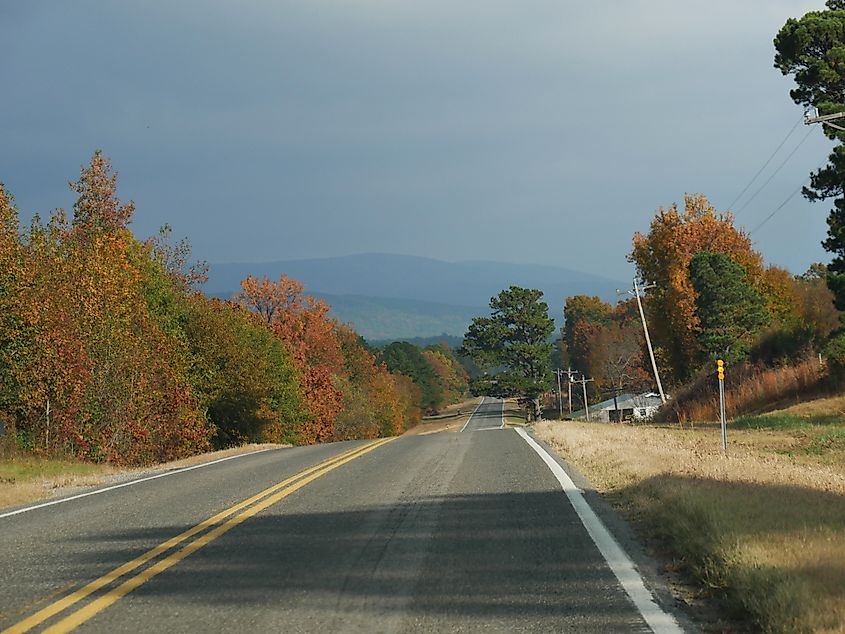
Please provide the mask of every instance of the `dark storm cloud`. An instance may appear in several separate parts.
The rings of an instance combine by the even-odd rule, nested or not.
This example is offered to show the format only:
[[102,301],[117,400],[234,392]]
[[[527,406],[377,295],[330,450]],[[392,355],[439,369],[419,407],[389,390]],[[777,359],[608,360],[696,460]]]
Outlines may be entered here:
[[[0,41],[6,93],[0,104],[3,142],[0,177],[16,194],[25,213],[72,203],[65,185],[97,146],[105,150],[120,173],[121,194],[138,202],[135,230],[145,236],[167,221],[193,242],[198,255],[212,261],[266,260],[372,251],[420,254],[449,259],[482,258],[550,263],[622,277],[629,273],[624,259],[634,230],[645,230],[654,210],[696,190],[708,194],[718,207],[727,206],[802,113],[788,98],[789,81],[772,68],[772,38],[787,17],[823,6],[823,2],[479,2],[179,2],[149,4],[123,2],[23,3],[0,9]],[[795,199],[754,237],[768,259],[797,271],[825,255],[819,246],[827,208]],[[788,196],[825,156],[827,145],[818,130],[739,219],[753,227]],[[787,148],[805,133],[802,125]]]

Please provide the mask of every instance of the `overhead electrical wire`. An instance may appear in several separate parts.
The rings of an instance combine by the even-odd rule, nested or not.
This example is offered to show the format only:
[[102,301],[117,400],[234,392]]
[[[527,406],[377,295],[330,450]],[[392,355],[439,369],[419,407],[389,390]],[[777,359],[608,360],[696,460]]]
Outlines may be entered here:
[[773,172],[769,177],[735,213],[734,215],[738,216],[773,179],[792,157],[812,133],[814,129],[810,128],[801,140]]
[[[766,224],[784,207],[803,189],[806,179],[804,180],[798,188],[793,191],[781,204],[770,213],[757,225],[749,232],[749,235],[753,234]],[[817,169],[821,169],[827,161],[826,160],[819,164]]]
[[768,158],[763,165],[755,174],[733,201],[728,205],[728,209],[732,209],[771,162],[799,125],[804,121],[803,115],[794,125]]

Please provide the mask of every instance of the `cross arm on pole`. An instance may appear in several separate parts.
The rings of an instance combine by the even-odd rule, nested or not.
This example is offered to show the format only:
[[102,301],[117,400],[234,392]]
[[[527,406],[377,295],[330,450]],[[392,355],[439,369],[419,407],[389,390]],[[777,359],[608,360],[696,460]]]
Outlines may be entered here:
[[804,125],[809,125],[817,123],[822,123],[823,125],[827,125],[838,130],[845,131],[845,127],[830,122],[836,120],[845,118],[845,112],[839,112],[826,115],[818,115],[813,117],[805,116]]

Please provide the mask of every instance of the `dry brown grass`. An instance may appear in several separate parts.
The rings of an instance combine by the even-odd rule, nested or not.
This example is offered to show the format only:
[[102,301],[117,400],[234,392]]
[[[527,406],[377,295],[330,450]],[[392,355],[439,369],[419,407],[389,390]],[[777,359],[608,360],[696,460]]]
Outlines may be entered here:
[[[744,363],[728,369],[725,384],[727,413],[729,417],[765,412],[778,407],[787,407],[817,395],[827,387],[828,377],[816,358],[810,358],[798,364],[774,368],[758,368]],[[718,420],[718,389],[715,373],[711,368],[686,387],[679,391],[671,401],[661,409],[660,420],[667,422],[690,423]]]
[[69,489],[96,486],[104,483],[110,478],[118,476],[129,477],[139,475],[146,472],[176,469],[230,456],[270,448],[284,447],[290,445],[257,445],[254,444],[203,454],[146,468],[120,468],[104,464],[96,464],[52,458],[16,451],[5,451],[0,457],[0,508],[15,506],[34,502],[48,498],[52,495]]
[[803,436],[807,430],[730,430],[728,456],[722,453],[717,426],[679,429],[654,426],[638,427],[567,422],[538,424],[536,433],[586,473],[591,482],[633,521],[640,531],[689,570],[707,590],[726,596],[737,610],[750,616],[762,630],[774,632],[845,632],[845,447],[830,447],[837,460],[823,460],[812,452],[796,457],[813,439]]
[[105,476],[115,473],[116,470],[105,465],[98,465],[46,458],[35,456],[18,455],[0,460],[0,508],[19,505],[40,500],[48,497],[58,488],[92,486],[100,483]]

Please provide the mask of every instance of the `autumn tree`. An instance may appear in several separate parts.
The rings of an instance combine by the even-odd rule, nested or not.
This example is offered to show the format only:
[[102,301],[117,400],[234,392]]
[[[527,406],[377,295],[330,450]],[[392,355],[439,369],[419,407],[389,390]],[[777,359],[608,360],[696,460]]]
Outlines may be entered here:
[[23,248],[20,238],[18,212],[11,194],[6,191],[4,185],[0,182],[0,415],[12,422],[11,410],[18,399],[21,379],[21,369],[24,355],[30,348],[29,333],[22,313],[21,298],[22,289],[26,286],[26,275]]
[[201,285],[208,281],[208,264],[203,261],[191,261],[192,248],[190,243],[185,237],[173,245],[172,240],[172,227],[168,224],[164,224],[157,235],[146,240],[144,244],[150,249],[152,258],[171,278],[178,291],[185,294],[198,290]]
[[827,267],[820,263],[815,263],[809,267],[807,271],[796,278],[796,291],[798,295],[799,318],[802,322],[813,326],[817,342],[823,341],[835,330],[841,326],[841,318],[842,314],[835,306],[833,292],[826,286]]
[[116,198],[116,179],[107,160],[97,151],[71,188],[78,194],[71,223],[59,209],[44,227],[36,217],[25,238],[23,252],[29,279],[21,297],[21,313],[33,338],[22,373],[23,383],[17,406],[17,427],[38,447],[45,451],[61,450],[90,459],[141,463],[178,457],[207,449],[210,430],[194,396],[188,375],[189,365],[179,341],[161,328],[144,297],[144,269],[147,253],[127,229],[135,206]]
[[437,412],[446,402],[445,388],[435,369],[419,347],[408,342],[394,342],[381,349],[378,359],[383,362],[390,371],[399,373],[411,379],[419,388],[421,395],[421,402],[424,412]]
[[718,214],[703,195],[686,195],[684,210],[680,211],[674,203],[669,209],[660,208],[652,221],[649,233],[634,235],[632,254],[628,257],[636,266],[639,274],[645,281],[656,285],[647,295],[645,303],[650,331],[656,347],[656,354],[667,361],[660,366],[677,381],[687,380],[697,368],[701,357],[699,333],[701,329],[699,312],[696,306],[696,292],[690,279],[689,264],[695,254],[705,251],[724,254],[744,269],[747,282],[765,297],[767,305],[777,306],[780,301],[776,294],[778,274],[765,272],[761,255],[752,249],[751,240],[745,232],[734,227],[731,213]]
[[548,316],[548,305],[542,301],[543,291],[512,286],[490,299],[491,316],[474,318],[464,338],[462,353],[472,357],[480,365],[490,370],[498,369],[492,377],[475,382],[476,391],[499,397],[517,397],[528,407],[530,419],[536,420],[541,418],[540,395],[549,388],[551,383],[550,356],[552,348],[549,338],[554,330],[554,321]]
[[429,346],[421,353],[434,370],[443,393],[444,404],[450,404],[456,402],[466,395],[468,388],[468,375],[448,346],[441,344]]
[[[353,331],[329,317],[327,304],[303,294],[302,285],[283,276],[279,281],[246,279],[240,304],[209,299],[196,290],[206,274],[203,265],[192,265],[186,239],[172,245],[167,225],[156,238],[140,243],[129,229],[135,207],[117,198],[117,179],[107,158],[97,151],[70,188],[78,195],[70,218],[58,208],[44,224],[36,214],[28,228],[21,230],[12,198],[0,184],[0,415],[22,448],[98,461],[139,464],[172,459],[209,449],[253,441],[306,442],[396,434],[420,419],[420,392],[411,381],[386,369]],[[335,427],[342,412],[344,428]]]
[[260,316],[274,333],[284,341],[302,377],[302,386],[311,414],[299,430],[299,442],[311,443],[328,441],[333,437],[336,418],[343,408],[343,394],[335,385],[335,376],[343,372],[343,356],[334,329],[334,321],[328,317],[329,308],[324,302],[304,294],[304,285],[283,275],[276,282],[264,277],[260,280],[250,276],[242,282],[242,292],[237,296],[240,303]]
[[301,377],[284,343],[269,330],[258,317],[237,304],[194,294],[181,300],[180,314],[192,361],[192,379],[197,397],[215,431],[213,442],[219,448],[250,442],[295,442],[298,438],[298,431],[310,414],[301,387]]
[[397,383],[397,377],[391,374],[385,365],[379,362],[357,333],[347,326],[338,325],[337,334],[343,352],[345,373],[337,378],[344,400],[344,408],[337,418],[335,429],[335,439],[342,440],[355,438],[399,435],[406,429],[407,404],[403,400],[402,390]]
[[609,325],[612,321],[613,307],[596,296],[576,295],[566,299],[563,311],[564,317],[563,338],[571,365],[575,369],[583,373],[591,374],[588,359],[590,352],[592,340],[603,326]]
[[649,384],[650,376],[644,364],[644,343],[638,315],[634,300],[620,301],[615,308],[596,297],[574,296],[567,298],[564,308],[565,321],[564,334],[570,338],[572,367],[587,376],[594,379],[592,388],[596,394],[606,391],[618,391],[624,389],[639,389]]
[[106,158],[100,150],[96,150],[88,166],[81,168],[79,181],[69,183],[71,190],[79,195],[73,207],[73,227],[78,235],[91,235],[99,233],[114,233],[127,228],[134,214],[135,206],[133,202],[123,203],[115,196],[117,184],[117,174],[113,172],[110,159]]
[[[799,19],[789,18],[774,39],[776,53],[773,65],[784,74],[793,76],[797,86],[789,93],[796,104],[816,108],[821,116],[845,111],[845,28],[845,2],[841,0],[827,0],[827,10],[809,12]],[[803,187],[803,194],[810,201],[833,199],[833,207],[828,214],[828,235],[822,246],[835,255],[827,270],[827,284],[833,293],[838,310],[845,310],[845,133],[839,120],[836,126],[824,126],[823,130],[827,137],[835,142],[826,165],[811,174],[809,187]]]

